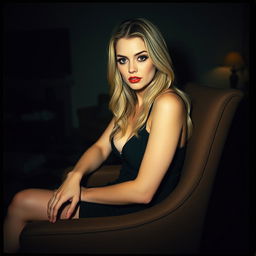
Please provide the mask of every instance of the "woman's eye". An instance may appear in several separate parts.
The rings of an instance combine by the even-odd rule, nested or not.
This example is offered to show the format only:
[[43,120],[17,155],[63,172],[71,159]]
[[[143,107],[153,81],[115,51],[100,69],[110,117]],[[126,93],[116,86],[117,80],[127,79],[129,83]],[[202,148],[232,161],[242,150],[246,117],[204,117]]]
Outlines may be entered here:
[[126,63],[126,59],[124,58],[121,58],[117,59],[117,62],[120,64],[125,64]]
[[144,55],[140,56],[139,55],[138,59],[141,63],[142,62],[148,59],[148,56]]

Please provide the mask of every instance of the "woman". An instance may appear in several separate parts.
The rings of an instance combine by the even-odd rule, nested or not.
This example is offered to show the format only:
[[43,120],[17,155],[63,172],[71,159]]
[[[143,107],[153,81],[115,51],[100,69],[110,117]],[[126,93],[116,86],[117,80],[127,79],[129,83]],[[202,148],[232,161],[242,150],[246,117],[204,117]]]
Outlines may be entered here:
[[[85,152],[59,188],[55,191],[36,189],[28,189],[20,192],[15,195],[8,209],[8,213],[4,225],[5,251],[12,252],[17,251],[19,247],[19,236],[27,221],[34,220],[48,220],[54,223],[58,217],[62,219],[119,215],[137,211],[150,207],[164,199],[177,185],[184,156],[186,142],[191,133],[192,127],[190,116],[190,104],[187,96],[173,85],[174,75],[166,44],[157,28],[150,21],[141,18],[122,22],[112,36],[109,43],[108,78],[111,89],[111,98],[109,106],[113,113],[113,119],[99,139]],[[119,177],[116,181],[100,187],[88,187],[81,183],[82,177],[96,170],[107,158],[112,150],[120,157],[123,162]]]

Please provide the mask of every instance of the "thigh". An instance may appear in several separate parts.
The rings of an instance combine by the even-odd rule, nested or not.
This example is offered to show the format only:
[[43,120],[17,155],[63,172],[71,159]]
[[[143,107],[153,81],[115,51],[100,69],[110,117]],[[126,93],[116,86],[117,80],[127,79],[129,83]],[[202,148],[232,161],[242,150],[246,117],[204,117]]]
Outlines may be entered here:
[[[49,201],[53,195],[54,191],[53,190],[39,189],[27,189],[19,192],[15,195],[10,207],[13,213],[19,215],[23,218],[27,220],[48,220],[47,211],[47,207]],[[71,203],[67,202],[60,208],[58,216],[61,219],[65,219],[65,216],[70,204]],[[79,218],[79,206],[77,206],[71,218]]]

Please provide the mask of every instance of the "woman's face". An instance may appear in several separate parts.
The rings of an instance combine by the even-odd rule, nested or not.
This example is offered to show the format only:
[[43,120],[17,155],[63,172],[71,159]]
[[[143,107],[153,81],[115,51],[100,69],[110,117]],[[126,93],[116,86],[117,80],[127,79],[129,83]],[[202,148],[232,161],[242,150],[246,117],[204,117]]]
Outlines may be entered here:
[[117,67],[121,74],[123,79],[132,90],[141,91],[147,87],[147,86],[152,80],[155,74],[156,69],[149,55],[144,42],[140,37],[134,37],[132,38],[122,38],[117,41],[116,48],[116,55]]

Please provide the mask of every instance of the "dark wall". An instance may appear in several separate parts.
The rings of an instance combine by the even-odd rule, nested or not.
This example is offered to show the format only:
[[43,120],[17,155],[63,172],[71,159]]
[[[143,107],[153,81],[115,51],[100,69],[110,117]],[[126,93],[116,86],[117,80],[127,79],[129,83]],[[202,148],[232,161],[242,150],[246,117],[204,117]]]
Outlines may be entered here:
[[[218,87],[218,82],[204,75],[209,71],[217,66],[223,65],[224,56],[231,51],[239,51],[248,63],[249,23],[249,4],[245,3],[155,3],[76,3],[10,4],[4,5],[4,28],[36,29],[68,28],[70,35],[72,78],[73,82],[71,92],[72,114],[73,125],[77,127],[78,123],[76,112],[78,108],[97,104],[98,94],[108,92],[108,87],[106,79],[107,47],[110,34],[115,25],[125,19],[136,17],[146,17],[159,27],[167,41],[174,64],[178,84],[182,86],[189,81],[194,81]],[[223,83],[228,86],[227,74]]]

